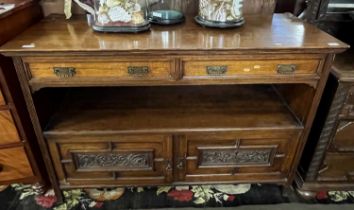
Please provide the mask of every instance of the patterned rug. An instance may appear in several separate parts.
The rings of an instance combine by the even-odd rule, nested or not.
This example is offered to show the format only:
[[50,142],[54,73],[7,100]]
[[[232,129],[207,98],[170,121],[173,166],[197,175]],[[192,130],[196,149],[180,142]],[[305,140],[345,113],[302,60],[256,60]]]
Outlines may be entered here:
[[46,209],[61,210],[87,210],[91,209],[96,210],[131,209],[140,209],[182,207],[230,207],[244,205],[269,204],[274,204],[295,202],[316,203],[354,203],[354,192],[344,192],[340,191],[326,192],[321,192],[317,194],[316,199],[310,200],[304,200],[296,195],[292,190],[284,190],[282,187],[274,185],[249,185],[245,184],[241,185],[203,185],[176,187],[164,186],[165,187],[135,188],[94,189],[88,190],[77,189],[75,190],[63,191],[65,198],[65,202],[61,204],[56,204],[56,198],[52,190],[48,191],[45,195],[37,196],[30,185],[23,185],[15,184],[8,187],[0,193],[0,210],[42,210]]

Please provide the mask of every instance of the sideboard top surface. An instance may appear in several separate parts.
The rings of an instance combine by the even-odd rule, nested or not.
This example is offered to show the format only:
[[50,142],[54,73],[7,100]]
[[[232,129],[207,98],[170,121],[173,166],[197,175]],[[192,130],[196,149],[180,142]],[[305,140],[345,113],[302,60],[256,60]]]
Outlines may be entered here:
[[137,53],[154,51],[159,52],[171,52],[175,53],[179,51],[191,52],[192,51],[235,51],[278,52],[308,52],[312,51],[321,52],[339,52],[349,47],[346,44],[329,35],[313,26],[302,21],[288,13],[265,16],[245,16],[246,22],[244,26],[234,29],[218,29],[204,28],[195,23],[192,17],[188,18],[185,23],[173,26],[159,26],[153,25],[151,31],[135,34],[123,34],[101,33],[95,32],[88,26],[84,16],[79,16],[75,17],[70,20],[65,20],[64,16],[53,15],[46,18],[0,48],[0,52],[6,55],[25,55],[39,53],[47,53],[51,52],[64,53],[117,52],[137,52]]

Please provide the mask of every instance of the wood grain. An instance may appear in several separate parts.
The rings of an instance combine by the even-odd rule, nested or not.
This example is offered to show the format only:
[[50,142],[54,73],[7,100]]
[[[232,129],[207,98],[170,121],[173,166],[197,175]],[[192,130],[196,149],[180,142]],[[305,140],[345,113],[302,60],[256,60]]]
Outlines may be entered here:
[[[320,171],[317,179],[321,182],[352,182],[352,181],[354,177],[354,154],[345,154],[331,153],[327,153],[327,154],[324,160],[324,168]],[[337,164],[339,163],[346,163],[344,164]]]
[[0,111],[0,146],[12,143],[17,143],[21,140],[20,139],[18,132],[11,114],[10,111],[6,110],[2,111]]
[[32,171],[31,166],[27,158],[26,153],[23,147],[14,147],[16,148],[0,149],[0,182],[4,182],[12,180],[21,179],[34,176]]
[[[290,185],[314,118],[335,53],[344,51],[348,46],[314,27],[288,14],[246,16],[246,23],[242,28],[223,30],[202,28],[193,21],[192,16],[188,17],[185,23],[169,27],[153,26],[150,32],[135,34],[103,34],[91,32],[82,16],[65,22],[62,16],[50,16],[1,48],[3,54],[13,56],[31,117],[49,173],[54,188],[58,194],[61,188],[82,187],[97,187],[135,185],[213,183],[267,182]],[[156,150],[156,158],[165,154],[171,165],[155,165],[156,171],[139,171],[140,176],[149,175],[138,181],[118,176],[133,171],[116,169],[117,162],[100,168],[96,162],[92,164],[72,164],[73,158],[67,153],[74,153],[89,144],[86,149],[95,153],[89,156],[95,158],[104,149],[109,150],[114,157],[120,147],[128,149],[143,147]],[[215,148],[219,145],[266,150],[273,153],[259,162],[253,158],[240,168],[238,162],[229,164],[234,166],[234,171],[222,164],[212,168],[209,174],[202,168],[213,164],[193,159],[200,157],[195,148],[203,149],[203,144]],[[167,81],[139,80],[124,81],[128,78],[100,77],[102,69],[109,67],[112,74],[120,75],[123,70],[113,71],[121,64],[137,62],[141,64],[150,61],[157,62],[159,66],[169,63],[164,69],[162,79],[168,74],[173,77]],[[78,68],[88,67],[89,71],[82,71],[93,75],[79,79],[50,77],[50,69],[55,65],[74,65]],[[231,65],[231,76],[203,79],[206,65],[210,61],[214,65]],[[295,62],[299,67],[299,74],[278,76],[274,71],[275,62]],[[240,75],[235,67],[253,65],[265,65],[260,72]],[[147,140],[154,135],[164,136],[164,146],[152,144]],[[140,145],[133,145],[133,140],[124,146],[117,143],[133,134]],[[188,62],[198,64],[183,69]],[[31,69],[35,69],[41,74],[31,73]],[[79,174],[82,170],[87,171],[87,175]],[[189,151],[190,155],[183,165],[183,158],[187,158]],[[103,158],[110,152],[104,151]],[[259,154],[251,151],[250,156]],[[280,84],[275,87],[267,84]],[[52,144],[49,153],[48,143]],[[40,74],[45,77],[36,79]],[[189,80],[186,73],[192,75]]]
[[201,130],[226,130],[260,128],[272,128],[276,129],[293,128],[301,129],[302,125],[298,123],[292,114],[277,96],[270,86],[189,86],[185,87],[144,87],[92,89],[76,89],[63,101],[64,106],[54,115],[46,129],[45,133],[76,133],[119,132],[155,132],[160,131],[177,132]]
[[[61,16],[52,16],[47,18],[31,28],[13,40],[7,43],[0,48],[0,52],[6,55],[31,55],[47,53],[53,53],[65,55],[72,54],[86,54],[90,52],[98,52],[102,55],[107,54],[131,53],[138,54],[147,54],[151,53],[161,55],[183,53],[188,55],[196,52],[210,54],[237,52],[245,54],[247,52],[259,53],[264,52],[272,53],[287,52],[299,53],[328,51],[337,52],[341,52],[349,46],[321,31],[314,26],[303,22],[290,14],[275,14],[266,16],[246,16],[246,24],[240,28],[225,30],[203,28],[195,23],[192,17],[188,17],[184,24],[167,27],[157,26],[152,27],[150,32],[135,34],[105,34],[93,32],[89,27],[83,17],[74,18],[68,21]],[[23,47],[23,46],[34,44],[33,47]]]
[[[172,174],[166,171],[169,163],[172,171],[172,162],[170,150],[171,144],[171,137],[167,135],[114,135],[104,136],[100,135],[94,136],[86,136],[82,135],[70,138],[59,135],[47,137],[50,150],[59,179],[63,186],[67,185],[71,187],[84,183],[88,186],[93,185],[107,184],[124,185],[148,185],[165,184]],[[121,166],[116,166],[112,165],[113,160],[107,158],[105,165],[111,164],[110,168],[103,165],[88,169],[81,169],[79,164],[75,158],[75,154],[93,154],[113,156],[116,154],[137,154],[146,152],[150,154],[149,161],[150,168],[133,168],[129,165]],[[140,162],[131,162],[130,165],[135,164]]]
[[[67,58],[67,61],[61,62],[42,63],[38,62],[33,63],[29,63],[29,67],[32,79],[37,80],[49,80],[54,82],[57,80],[61,80],[65,79],[57,76],[53,71],[54,67],[70,67],[75,69],[76,74],[71,78],[65,78],[68,80],[98,80],[102,78],[116,78],[122,80],[170,80],[170,74],[171,60],[160,60],[152,58],[146,58],[142,60],[137,59],[135,60],[125,60],[119,61],[119,58],[110,60],[102,61],[104,60],[96,61],[82,62],[74,61],[70,62],[70,58]],[[148,73],[143,75],[139,75],[129,74],[128,69],[130,67],[148,67]]]
[[349,90],[348,95],[341,112],[339,116],[340,118],[349,119],[353,119],[354,121],[354,86],[352,86]]
[[[323,61],[323,56],[317,54],[291,55],[286,55],[278,54],[271,56],[261,55],[257,56],[237,55],[213,56],[159,56],[159,58],[148,56],[97,56],[87,61],[84,56],[70,57],[56,57],[55,59],[46,57],[25,57],[24,60],[29,80],[31,87],[34,92],[44,87],[91,86],[113,86],[162,85],[195,84],[226,84],[263,83],[268,80],[268,83],[293,82],[299,83],[305,81],[310,85],[318,80]],[[227,68],[226,74],[218,75],[207,75],[206,66],[223,66]],[[63,77],[54,73],[54,69],[59,67],[70,68],[76,73],[69,77]],[[141,75],[129,74],[129,67],[147,67],[148,73]],[[295,71],[288,73],[279,73],[279,65],[295,65]]]
[[[181,148],[177,158],[185,158],[185,168],[176,170],[182,170],[184,175],[179,181],[189,182],[200,181],[216,181],[221,180],[248,181],[253,182],[257,180],[264,179],[264,177],[272,177],[272,179],[282,179],[286,182],[290,168],[289,161],[293,158],[293,154],[297,145],[300,132],[295,130],[288,130],[279,132],[259,131],[250,131],[227,133],[199,133],[189,134],[185,136],[179,137],[178,141]],[[245,159],[241,160],[242,163],[238,164],[234,163],[226,165],[226,160],[222,160],[223,163],[218,163],[206,165],[202,165],[203,159],[203,151],[222,152],[228,150],[234,151],[233,154],[245,152],[249,152]],[[258,151],[264,151],[270,151],[269,159],[262,164],[252,163],[252,155],[256,156]],[[263,159],[260,157],[254,157],[256,161]],[[230,157],[228,155],[224,157]]]
[[6,103],[3,95],[1,89],[0,90],[0,106],[7,104]]
[[331,142],[331,147],[333,148],[329,148],[330,151],[349,152],[354,152],[354,143],[353,139],[354,133],[354,121],[348,120],[338,120],[336,133],[334,137]]
[[273,75],[284,76],[284,74],[280,74],[277,70],[278,65],[296,65],[296,70],[292,73],[289,74],[293,76],[298,75],[307,75],[316,74],[318,68],[319,62],[318,60],[234,60],[226,60],[222,59],[218,60],[205,60],[199,61],[193,58],[187,61],[183,60],[184,77],[208,77],[206,69],[209,66],[227,66],[227,72],[219,76],[230,77],[235,77],[243,75],[265,75],[263,76]]

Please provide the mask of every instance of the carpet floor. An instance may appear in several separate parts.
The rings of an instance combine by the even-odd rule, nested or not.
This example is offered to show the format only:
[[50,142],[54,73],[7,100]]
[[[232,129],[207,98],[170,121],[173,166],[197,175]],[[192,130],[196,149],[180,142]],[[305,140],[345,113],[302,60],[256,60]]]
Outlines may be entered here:
[[64,191],[65,203],[58,203],[55,195],[52,190],[48,191],[45,195],[36,195],[31,186],[27,185],[14,184],[8,187],[0,193],[0,210],[105,210],[128,209],[164,209],[179,208],[187,210],[194,208],[198,208],[218,210],[221,206],[223,209],[232,207],[241,210],[255,209],[264,210],[296,210],[318,209],[325,210],[345,210],[349,209],[354,210],[354,192],[335,191],[329,192],[319,192],[315,198],[311,200],[305,200],[296,194],[293,190],[275,185],[262,185],[258,184],[248,185],[202,185],[175,187],[171,186],[136,188],[90,189],[79,189]]

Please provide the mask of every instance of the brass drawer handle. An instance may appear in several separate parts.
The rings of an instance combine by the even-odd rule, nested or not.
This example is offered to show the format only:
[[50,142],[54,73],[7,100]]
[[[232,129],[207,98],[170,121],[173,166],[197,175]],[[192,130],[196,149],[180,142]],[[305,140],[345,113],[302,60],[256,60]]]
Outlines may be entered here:
[[128,74],[132,76],[147,76],[145,75],[149,74],[150,70],[148,66],[129,66],[128,69]]
[[277,66],[277,72],[280,74],[291,74],[295,72],[297,68],[297,65],[293,64],[280,64],[278,65]]
[[226,74],[227,70],[228,70],[228,66],[207,66],[206,69],[207,74],[211,76],[220,76]]
[[76,69],[73,67],[53,67],[54,74],[59,77],[62,78],[67,78],[74,77],[76,73]]

